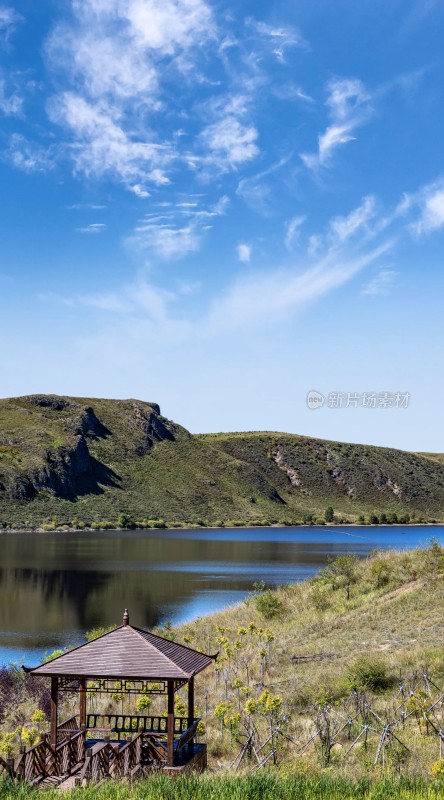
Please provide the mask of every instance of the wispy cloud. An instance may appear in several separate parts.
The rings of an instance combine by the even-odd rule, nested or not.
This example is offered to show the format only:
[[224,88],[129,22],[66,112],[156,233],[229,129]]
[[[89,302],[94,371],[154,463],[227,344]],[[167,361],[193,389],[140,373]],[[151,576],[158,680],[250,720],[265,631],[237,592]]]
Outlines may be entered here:
[[406,218],[409,231],[415,236],[421,236],[438,230],[444,227],[444,177],[441,176],[434,181],[421,187],[417,191],[410,193],[405,193],[395,209],[395,214],[397,218]]
[[269,48],[274,56],[279,62],[284,63],[285,59],[286,51],[294,47],[308,49],[308,44],[298,29],[293,26],[285,25],[274,25],[248,17],[245,22],[247,27],[251,29]]
[[362,233],[362,228],[374,218],[376,213],[376,200],[374,196],[368,196],[363,199],[362,204],[345,217],[335,217],[330,222],[330,230],[334,238],[342,244],[358,232]]
[[98,234],[104,232],[108,226],[104,223],[92,223],[84,227],[76,228],[76,232],[83,234]]
[[197,252],[200,248],[203,236],[210,228],[213,219],[225,214],[229,202],[227,196],[222,196],[214,205],[206,206],[193,202],[180,202],[173,206],[161,206],[161,213],[149,212],[138,225],[127,242],[138,250],[151,250],[165,260],[182,258],[193,252]]
[[272,208],[272,197],[273,193],[272,184],[272,179],[283,167],[287,165],[290,159],[289,154],[275,162],[265,169],[255,174],[250,177],[241,179],[236,190],[236,194],[240,197],[254,210],[266,216],[269,214]]
[[3,159],[10,163],[13,167],[27,173],[40,172],[44,172],[54,167],[54,151],[53,147],[44,147],[38,144],[30,142],[23,136],[19,134],[14,134],[10,137],[9,146],[3,153]]
[[150,197],[150,192],[149,192],[140,184],[135,184],[131,186],[129,186],[130,191],[134,193],[138,198],[143,199]]
[[394,270],[384,269],[379,271],[375,277],[363,286],[362,290],[362,294],[367,296],[374,297],[382,295],[384,296],[389,294],[395,285],[396,279],[398,272]]
[[199,143],[202,151],[201,162],[203,169],[212,170],[223,172],[238,168],[242,163],[252,161],[259,153],[259,148],[257,143],[258,132],[254,124],[250,120],[251,96],[244,94],[237,94],[233,92],[206,104],[203,110],[205,116],[210,118],[211,122],[204,127],[199,136]]
[[204,42],[214,35],[213,13],[205,0],[164,0],[160,5],[154,0],[105,1],[89,0],[80,3],[71,0],[72,20],[56,27],[48,41],[46,51],[51,66],[68,84],[67,88],[51,99],[48,109],[51,120],[68,131],[71,138],[69,149],[78,173],[98,178],[108,175],[121,182],[139,197],[146,197],[150,186],[166,185],[170,180],[166,172],[177,157],[175,141],[164,137],[162,141],[144,121],[142,110],[159,110],[162,105],[160,85],[166,66],[177,74],[187,74],[195,56]]
[[444,227],[444,184],[440,187],[435,186],[427,187],[419,201],[421,206],[420,215],[416,222],[413,224],[413,228],[417,234],[422,234],[436,230],[440,228]]
[[231,114],[206,127],[201,134],[201,141],[211,154],[211,161],[221,169],[234,168],[240,163],[254,159],[260,153],[257,144],[258,132],[254,125],[246,124]]
[[286,223],[285,228],[285,233],[284,244],[287,249],[291,249],[294,243],[298,241],[300,234],[300,230],[306,219],[306,215],[299,215],[292,218]]
[[0,70],[0,112],[7,116],[17,116],[21,115],[23,106],[23,98],[19,95],[17,91],[8,91],[6,79],[2,75]]
[[6,41],[17,26],[25,20],[13,7],[0,5],[0,40]]
[[249,263],[251,259],[251,245],[244,243],[239,243],[236,248],[238,260],[243,263]]
[[386,241],[359,255],[343,253],[331,253],[313,265],[301,271],[299,267],[292,269],[279,269],[237,280],[235,284],[225,295],[215,302],[208,320],[208,326],[213,332],[263,324],[263,320],[273,321],[283,315],[303,308],[321,297],[345,284],[366,267],[374,262],[389,251],[394,244],[390,241]]
[[372,113],[371,98],[363,83],[357,79],[336,79],[329,82],[327,86],[328,96],[326,101],[329,111],[330,123],[326,129],[318,138],[318,151],[314,153],[301,153],[301,159],[306,166],[311,169],[328,166],[335,150],[339,147],[355,139],[354,133],[356,129],[368,121]]
[[297,100],[302,101],[307,104],[312,105],[315,103],[314,98],[307,93],[301,86],[293,83],[285,83],[273,86],[272,91],[277,98],[284,100]]
[[70,148],[77,172],[82,173],[88,177],[101,177],[107,174],[116,177],[128,186],[134,186],[133,181],[141,178],[156,185],[162,185],[168,181],[163,171],[171,162],[174,156],[168,145],[160,145],[132,135],[113,119],[113,114],[107,104],[92,104],[83,97],[73,92],[66,92],[59,95],[51,101],[48,108],[51,119],[55,122],[68,125],[75,137],[75,142]]
[[104,210],[108,207],[106,205],[93,203],[76,203],[69,206],[68,207],[69,210]]

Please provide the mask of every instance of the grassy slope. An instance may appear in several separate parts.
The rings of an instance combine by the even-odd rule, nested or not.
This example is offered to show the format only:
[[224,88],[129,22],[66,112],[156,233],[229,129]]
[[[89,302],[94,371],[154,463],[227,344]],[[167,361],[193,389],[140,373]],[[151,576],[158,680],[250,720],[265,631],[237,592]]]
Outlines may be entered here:
[[[383,659],[393,684],[381,693],[366,692],[373,708],[384,718],[387,708],[391,715],[400,673],[405,681],[416,671],[420,677],[425,664],[438,687],[444,687],[444,666],[442,609],[444,598],[443,550],[430,548],[407,553],[386,552],[360,562],[349,602],[343,589],[326,589],[322,611],[317,607],[316,580],[279,589],[277,595],[283,606],[282,615],[268,620],[259,612],[252,597],[239,606],[184,628],[185,633],[193,637],[195,645],[209,641],[210,650],[220,649],[223,660],[225,644],[220,644],[220,627],[233,650],[234,641],[243,640],[237,667],[235,655],[223,661],[222,666],[227,672],[227,697],[236,710],[238,706],[237,690],[232,686],[238,678],[244,687],[249,684],[252,697],[259,697],[261,690],[260,649],[264,647],[264,640],[254,633],[239,637],[238,627],[270,629],[274,637],[264,677],[264,686],[283,697],[283,711],[290,719],[285,729],[297,745],[285,743],[281,759],[294,772],[317,772],[320,768],[318,755],[313,748],[301,759],[296,753],[310,737],[313,703],[327,697],[339,708],[351,689],[345,678],[350,667],[362,653]],[[209,693],[208,740],[213,765],[227,763],[239,749],[227,734],[221,740],[220,727],[211,715],[216,703],[226,699],[225,684],[221,677],[217,683],[210,674],[204,672],[197,683],[198,708],[203,709],[205,692]],[[430,765],[438,759],[438,739],[434,736],[422,736],[413,718],[399,734],[411,750],[402,774],[429,774]],[[339,740],[345,750],[336,753],[327,773],[378,778],[384,772],[380,766],[373,768],[377,739],[371,741],[368,754],[356,749],[346,759],[344,752],[348,745],[345,737]],[[291,656],[312,655],[318,653],[330,653],[336,656],[323,662],[294,663]],[[382,565],[386,571],[387,585],[377,589],[377,571]],[[265,724],[256,716],[257,727]]]
[[[211,524],[221,521],[301,521],[305,512],[322,516],[327,505],[332,505],[339,516],[347,516],[352,522],[359,515],[379,511],[413,514],[424,519],[442,519],[444,515],[444,463],[436,456],[416,455],[388,449],[345,444],[276,433],[228,434],[192,436],[182,427],[159,416],[151,404],[133,400],[123,401],[81,398],[65,398],[70,404],[65,410],[36,405],[27,398],[0,400],[0,482],[36,474],[47,468],[48,461],[66,458],[66,452],[78,442],[77,423],[87,407],[93,407],[96,418],[109,433],[85,434],[87,446],[100,471],[94,480],[90,477],[77,482],[76,491],[66,500],[50,489],[40,489],[32,501],[10,500],[0,489],[0,521],[12,525],[27,523],[33,527],[55,516],[61,524],[77,518],[86,522],[109,520],[115,522],[122,511],[139,521],[144,518],[193,523],[200,521]],[[134,409],[153,414],[175,438],[163,439],[141,454],[142,431]]]
[[[327,590],[322,611],[314,603],[316,580],[278,589],[276,594],[282,605],[282,613],[271,619],[264,618],[252,596],[240,605],[185,626],[176,632],[178,641],[185,640],[190,646],[220,653],[219,662],[224,672],[205,671],[196,678],[196,701],[198,712],[205,720],[211,768],[220,772],[193,783],[136,784],[131,790],[121,786],[94,790],[93,798],[168,797],[186,800],[190,797],[245,800],[253,798],[342,798],[436,798],[444,796],[444,783],[428,784],[431,765],[438,760],[438,736],[424,734],[413,717],[396,731],[409,749],[409,754],[400,771],[405,784],[399,783],[397,763],[389,749],[385,765],[373,766],[378,739],[370,737],[368,750],[360,747],[347,754],[350,743],[345,733],[338,739],[330,766],[322,767],[318,750],[311,748],[303,756],[297,755],[312,734],[313,704],[327,698],[339,711],[350,689],[345,676],[356,659],[364,652],[370,657],[383,658],[394,684],[378,694],[367,690],[367,700],[383,719],[387,708],[391,716],[399,674],[406,680],[415,671],[420,677],[425,664],[437,687],[444,687],[444,667],[442,610],[444,599],[443,549],[431,548],[407,553],[384,552],[359,563],[349,602],[342,587]],[[236,740],[226,730],[223,736],[213,713],[218,702],[227,701],[237,710],[239,690],[242,717],[246,697],[258,699],[264,686],[283,697],[282,713],[288,718],[282,729],[294,742],[281,740],[279,755],[280,771],[248,779],[227,775],[223,770],[239,751],[245,735]],[[257,634],[262,630],[271,630],[274,637],[262,680],[260,650],[264,646],[264,637]],[[337,654],[334,659],[295,665],[291,657],[321,652]],[[263,742],[267,735],[268,722],[256,714],[255,723]],[[150,714],[164,711],[164,698],[154,698]],[[386,585],[377,589],[377,574],[382,564],[385,568]],[[100,711],[116,713],[116,705],[103,699]],[[18,719],[12,717],[5,722],[5,730],[15,728]],[[226,658],[227,648],[220,635],[225,637],[231,648],[231,658]],[[236,659],[234,643],[240,640],[242,646]],[[239,627],[255,629],[240,637]],[[91,795],[80,791],[72,796],[86,799]],[[238,687],[237,681],[250,692],[247,696]],[[71,706],[64,709],[67,717],[74,711]],[[439,705],[436,714],[442,718],[444,711]],[[125,710],[129,713],[135,709],[129,705]]]

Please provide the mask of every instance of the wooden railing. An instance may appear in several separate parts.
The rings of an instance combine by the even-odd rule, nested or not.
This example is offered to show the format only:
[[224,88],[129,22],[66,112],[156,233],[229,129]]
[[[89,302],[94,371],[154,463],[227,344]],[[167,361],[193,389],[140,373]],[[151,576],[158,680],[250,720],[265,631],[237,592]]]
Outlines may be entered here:
[[80,727],[77,714],[60,723],[57,727],[57,744],[61,743],[66,738],[69,732],[74,732],[79,731]]
[[86,747],[86,732],[83,730],[72,733],[69,733],[67,739],[57,746],[54,752],[52,750],[54,761],[54,774],[58,776],[65,775],[70,775],[73,769],[80,764],[84,762]]
[[[88,714],[86,728],[78,729],[76,716],[58,726],[57,746],[52,748],[47,733],[42,740],[29,748],[21,747],[19,755],[14,765],[13,759],[4,760],[0,758],[0,775],[4,772],[32,784],[38,783],[46,777],[64,777],[76,773],[79,780],[90,780],[96,782],[107,777],[124,778],[134,776],[144,767],[165,766],[167,758],[167,717],[151,717],[136,715],[110,715]],[[188,718],[174,717],[175,750],[175,755],[186,745],[191,743],[196,736],[199,719],[195,719],[192,725],[187,728]],[[117,734],[119,741],[111,742],[109,736],[87,748],[87,730]],[[135,732],[124,742],[120,741],[121,734]]]
[[[151,716],[119,714],[95,714],[89,713],[86,719],[86,727],[90,732],[95,730],[109,734],[128,734],[135,733],[141,730],[146,733],[152,733],[160,735],[167,735],[167,717],[163,716]],[[187,718],[181,717],[174,717],[174,733],[180,736],[188,727],[188,722]]]
[[20,749],[20,754],[15,764],[15,776],[24,780],[29,783],[33,783],[49,774],[53,774],[52,771],[47,773],[48,742],[44,739],[27,749],[23,745]]
[[77,778],[77,782],[90,781],[96,783],[107,778],[123,778],[134,777],[142,768],[142,755],[144,734],[140,732],[122,746],[118,743],[113,744],[107,740],[94,746],[86,751],[85,763]]
[[4,774],[11,778],[15,778],[14,760],[11,756],[5,760],[0,756],[0,777]]
[[84,730],[67,733],[67,737],[53,749],[50,744],[47,736],[29,749],[22,747],[14,769],[15,776],[31,784],[36,783],[49,776],[69,776],[75,767],[82,763],[85,758],[85,746],[86,734]]

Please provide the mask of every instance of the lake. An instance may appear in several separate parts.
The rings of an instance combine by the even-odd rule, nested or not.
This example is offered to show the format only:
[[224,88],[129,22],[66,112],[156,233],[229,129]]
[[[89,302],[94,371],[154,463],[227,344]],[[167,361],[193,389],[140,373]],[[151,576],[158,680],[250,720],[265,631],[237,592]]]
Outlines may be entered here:
[[242,600],[252,588],[254,581],[265,581],[269,586],[300,581],[312,575],[326,564],[330,556],[353,552],[363,556],[375,548],[409,549],[424,544],[429,537],[444,538],[444,528],[421,526],[334,527],[315,526],[288,528],[132,531],[45,533],[0,533],[0,663],[37,664],[43,655],[57,648],[81,643],[83,631],[102,625],[120,624],[124,608],[129,607],[131,622],[136,626],[149,628],[169,620],[175,623],[188,621]]

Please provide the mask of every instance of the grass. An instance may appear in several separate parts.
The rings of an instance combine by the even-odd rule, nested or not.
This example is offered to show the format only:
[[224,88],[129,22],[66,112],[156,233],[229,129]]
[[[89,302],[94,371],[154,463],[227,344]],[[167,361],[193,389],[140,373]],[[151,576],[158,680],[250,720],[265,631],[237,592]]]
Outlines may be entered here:
[[[35,396],[0,400],[0,526],[26,528],[72,526],[117,526],[119,515],[125,514],[135,522],[164,520],[167,525],[295,524],[305,521],[323,522],[326,507],[333,506],[335,522],[357,522],[362,514],[367,522],[373,513],[408,515],[413,522],[442,520],[444,504],[444,460],[440,455],[417,454],[362,445],[345,444],[274,432],[192,435],[182,427],[162,417],[156,405],[140,401]],[[81,436],[88,452],[78,451]]]
[[[388,778],[372,782],[366,780],[357,782],[348,779],[329,776],[313,777],[289,775],[278,775],[267,770],[247,777],[230,775],[220,776],[207,775],[173,779],[162,776],[155,776],[131,785],[110,783],[97,787],[73,790],[68,796],[74,800],[131,800],[192,800],[257,800],[438,800],[443,797],[444,786],[438,782],[432,785],[420,780],[396,780]],[[22,800],[43,795],[37,790],[32,790],[25,786],[12,786],[0,783],[0,800]],[[58,796],[61,793],[47,792],[45,797]]]

